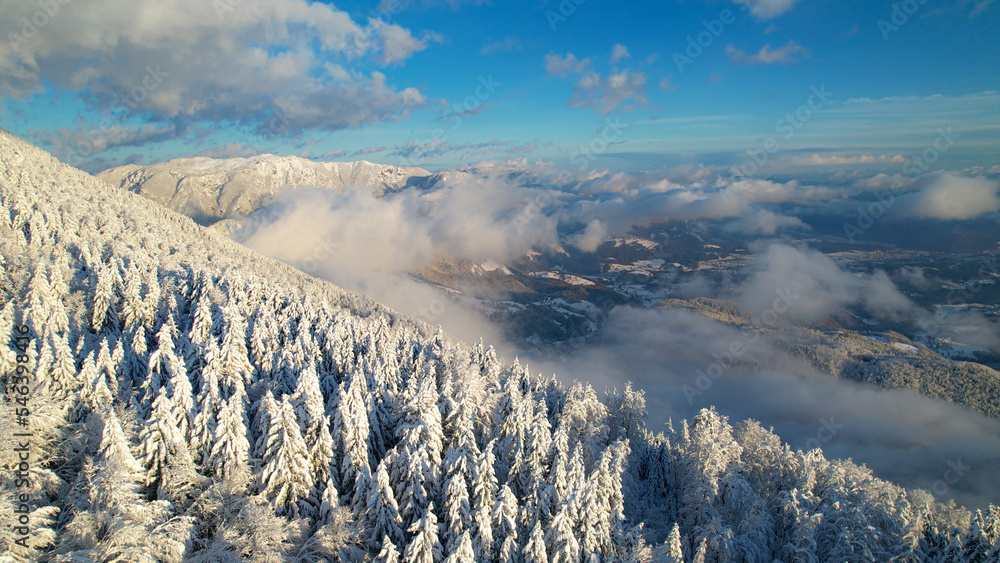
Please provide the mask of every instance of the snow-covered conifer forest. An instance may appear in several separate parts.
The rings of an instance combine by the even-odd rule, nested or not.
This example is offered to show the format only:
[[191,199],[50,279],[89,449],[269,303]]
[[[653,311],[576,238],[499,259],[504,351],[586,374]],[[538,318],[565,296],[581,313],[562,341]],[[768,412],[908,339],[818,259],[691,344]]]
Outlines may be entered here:
[[663,429],[645,428],[642,390],[596,390],[585,384],[567,386],[532,373],[525,364],[500,362],[489,345],[465,346],[435,330],[254,252],[132,193],[112,188],[0,129],[0,296],[0,363],[6,386],[0,419],[0,560],[68,562],[293,561],[465,562],[720,561],[924,561],[979,562],[1000,560],[1000,508],[972,512],[876,478],[864,466],[825,458],[821,451],[791,451],[776,435],[752,421],[733,423],[711,410]]

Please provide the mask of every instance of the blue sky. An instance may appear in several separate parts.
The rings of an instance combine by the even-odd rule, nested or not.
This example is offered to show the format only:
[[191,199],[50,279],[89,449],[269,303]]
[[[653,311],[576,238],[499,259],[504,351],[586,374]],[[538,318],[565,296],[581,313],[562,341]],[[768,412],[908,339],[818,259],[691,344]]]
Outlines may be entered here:
[[[952,131],[958,141],[934,165],[943,168],[994,167],[1000,162],[1000,4],[990,0],[860,1],[726,0],[613,3],[601,0],[484,3],[480,0],[386,0],[382,2],[311,3],[304,0],[176,0],[154,3],[74,0],[50,15],[33,2],[2,0],[4,44],[0,45],[0,117],[4,126],[92,172],[126,162],[150,163],[187,155],[242,156],[268,152],[328,160],[368,160],[438,169],[523,158],[566,166],[650,171],[687,162],[738,165],[772,139],[773,161],[802,168],[865,165],[888,171],[932,145],[942,129]],[[820,87],[829,95],[810,99]],[[689,51],[689,38],[703,45]]]

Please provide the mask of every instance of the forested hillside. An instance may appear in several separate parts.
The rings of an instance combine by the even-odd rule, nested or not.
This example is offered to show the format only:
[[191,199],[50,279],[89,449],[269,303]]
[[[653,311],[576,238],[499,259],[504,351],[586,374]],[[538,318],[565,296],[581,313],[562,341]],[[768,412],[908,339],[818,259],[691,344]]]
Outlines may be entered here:
[[751,421],[732,424],[712,410],[661,430],[645,428],[643,392],[629,389],[600,394],[584,383],[566,387],[515,362],[503,363],[486,345],[466,346],[365,300],[255,254],[187,219],[67,166],[0,129],[0,296],[0,363],[7,387],[0,417],[0,559],[12,561],[400,561],[425,563],[487,561],[997,561],[1000,557],[1000,508],[974,514],[876,478],[850,461],[826,460],[820,451],[791,451],[777,436]]

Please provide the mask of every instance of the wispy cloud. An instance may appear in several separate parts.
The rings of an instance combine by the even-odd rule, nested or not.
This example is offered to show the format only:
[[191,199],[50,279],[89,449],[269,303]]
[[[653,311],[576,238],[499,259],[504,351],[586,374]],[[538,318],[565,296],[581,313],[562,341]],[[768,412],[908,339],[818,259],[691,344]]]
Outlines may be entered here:
[[959,6],[964,9],[971,6],[970,17],[975,17],[985,12],[996,0],[961,0]]
[[546,72],[550,75],[562,78],[567,77],[570,73],[575,74],[581,72],[588,67],[590,63],[589,59],[578,60],[576,56],[570,52],[564,56],[556,54],[547,54],[544,59]]
[[761,64],[765,65],[778,64],[786,65],[798,62],[808,57],[810,51],[792,41],[783,47],[773,50],[770,45],[766,44],[756,53],[748,53],[731,45],[726,47],[726,53],[732,61],[739,64],[756,65]]
[[745,7],[759,20],[768,20],[779,16],[791,10],[798,0],[734,0],[734,2]]
[[609,59],[609,64],[617,64],[621,61],[630,57],[630,54],[627,47],[621,44],[615,44],[612,49],[612,53]]
[[70,154],[92,155],[119,147],[140,146],[145,144],[173,139],[187,134],[187,128],[178,128],[174,123],[138,125],[122,125],[118,124],[90,131],[82,121],[75,129],[63,128],[52,130],[34,130],[28,132],[34,137],[52,146],[54,154],[61,157]]
[[860,26],[855,24],[852,28],[846,31],[840,35],[840,39],[846,39],[854,36],[858,34],[860,30]]
[[197,156],[212,158],[243,158],[255,156],[264,153],[261,149],[252,146],[248,146],[238,142],[234,142],[220,146],[207,149],[197,154]]
[[[564,78],[574,74],[579,75],[574,87],[572,96],[567,103],[568,108],[593,108],[602,116],[606,116],[617,109],[628,111],[636,109],[625,102],[647,106],[649,102],[646,96],[646,87],[647,77],[645,73],[629,69],[614,69],[606,76],[592,69],[590,59],[578,60],[572,52],[565,55],[551,54],[545,56],[546,71],[551,75]],[[612,59],[617,54],[620,59],[625,56],[620,50],[616,53],[613,50]]]
[[378,6],[379,10],[392,14],[405,10],[417,8],[446,7],[453,9],[458,9],[465,5],[476,6],[490,5],[489,0],[382,0]]
[[[485,142],[470,142],[456,143],[446,140],[423,143],[410,142],[405,145],[397,147],[386,155],[390,157],[399,157],[408,159],[423,158],[433,158],[452,153],[458,153],[461,160],[467,160],[475,157],[484,158],[500,154],[516,155],[529,154],[537,150],[540,142],[536,139],[525,143],[520,143],[513,141],[492,140]],[[380,147],[384,150],[388,147]]]
[[[649,103],[645,95],[646,91],[645,84],[648,77],[643,73],[625,70],[618,72],[613,72],[606,77],[594,72],[587,72],[575,83],[573,95],[568,103],[568,107],[581,108],[593,108],[602,116],[606,116],[624,104],[629,101],[645,106]],[[627,106],[621,109],[628,111],[634,108]]]
[[902,163],[906,160],[900,155],[862,155],[846,156],[834,154],[825,156],[814,152],[811,156],[794,156],[789,159],[790,163],[795,164],[816,166],[833,165],[872,164],[889,162],[898,163]]
[[483,45],[481,52],[482,55],[489,55],[499,53],[517,51],[521,51],[523,48],[520,38],[515,36],[507,36],[505,38],[489,42]]
[[357,156],[361,156],[386,151],[391,149],[387,146],[371,146],[354,151],[351,155],[352,157]]

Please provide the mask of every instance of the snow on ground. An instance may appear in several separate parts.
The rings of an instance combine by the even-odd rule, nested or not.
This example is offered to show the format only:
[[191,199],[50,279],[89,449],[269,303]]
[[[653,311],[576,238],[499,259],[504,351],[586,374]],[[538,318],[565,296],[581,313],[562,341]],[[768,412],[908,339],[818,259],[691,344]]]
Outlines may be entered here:
[[559,280],[570,285],[579,286],[590,286],[597,285],[593,282],[581,277],[570,274],[564,274],[554,271],[548,271],[544,272],[535,272],[531,274],[534,277]]
[[638,245],[648,249],[652,249],[659,246],[659,243],[638,237],[632,236],[627,236],[623,237],[616,237],[612,239],[616,248],[625,245]]
[[510,275],[513,273],[508,268],[491,259],[489,259],[481,263],[477,267],[486,272],[490,272],[499,271],[506,275]]
[[863,335],[868,339],[891,345],[895,349],[903,352],[914,353],[918,353],[919,349],[914,346],[900,342],[891,342],[886,337],[877,335]]
[[[634,262],[630,264],[616,264],[618,263],[609,264],[610,271],[615,272],[644,272],[650,270],[659,270],[665,265],[665,261],[661,259],[652,259],[650,260],[642,260]],[[679,264],[674,265],[679,266]]]
[[905,352],[914,353],[918,353],[919,349],[911,345],[906,344],[899,342],[895,342],[891,345],[898,350]]
[[919,334],[912,339],[918,343],[923,344],[935,352],[946,358],[960,360],[973,358],[975,353],[987,353],[988,351],[980,347],[965,344],[949,338],[939,337],[934,337],[927,334]]

